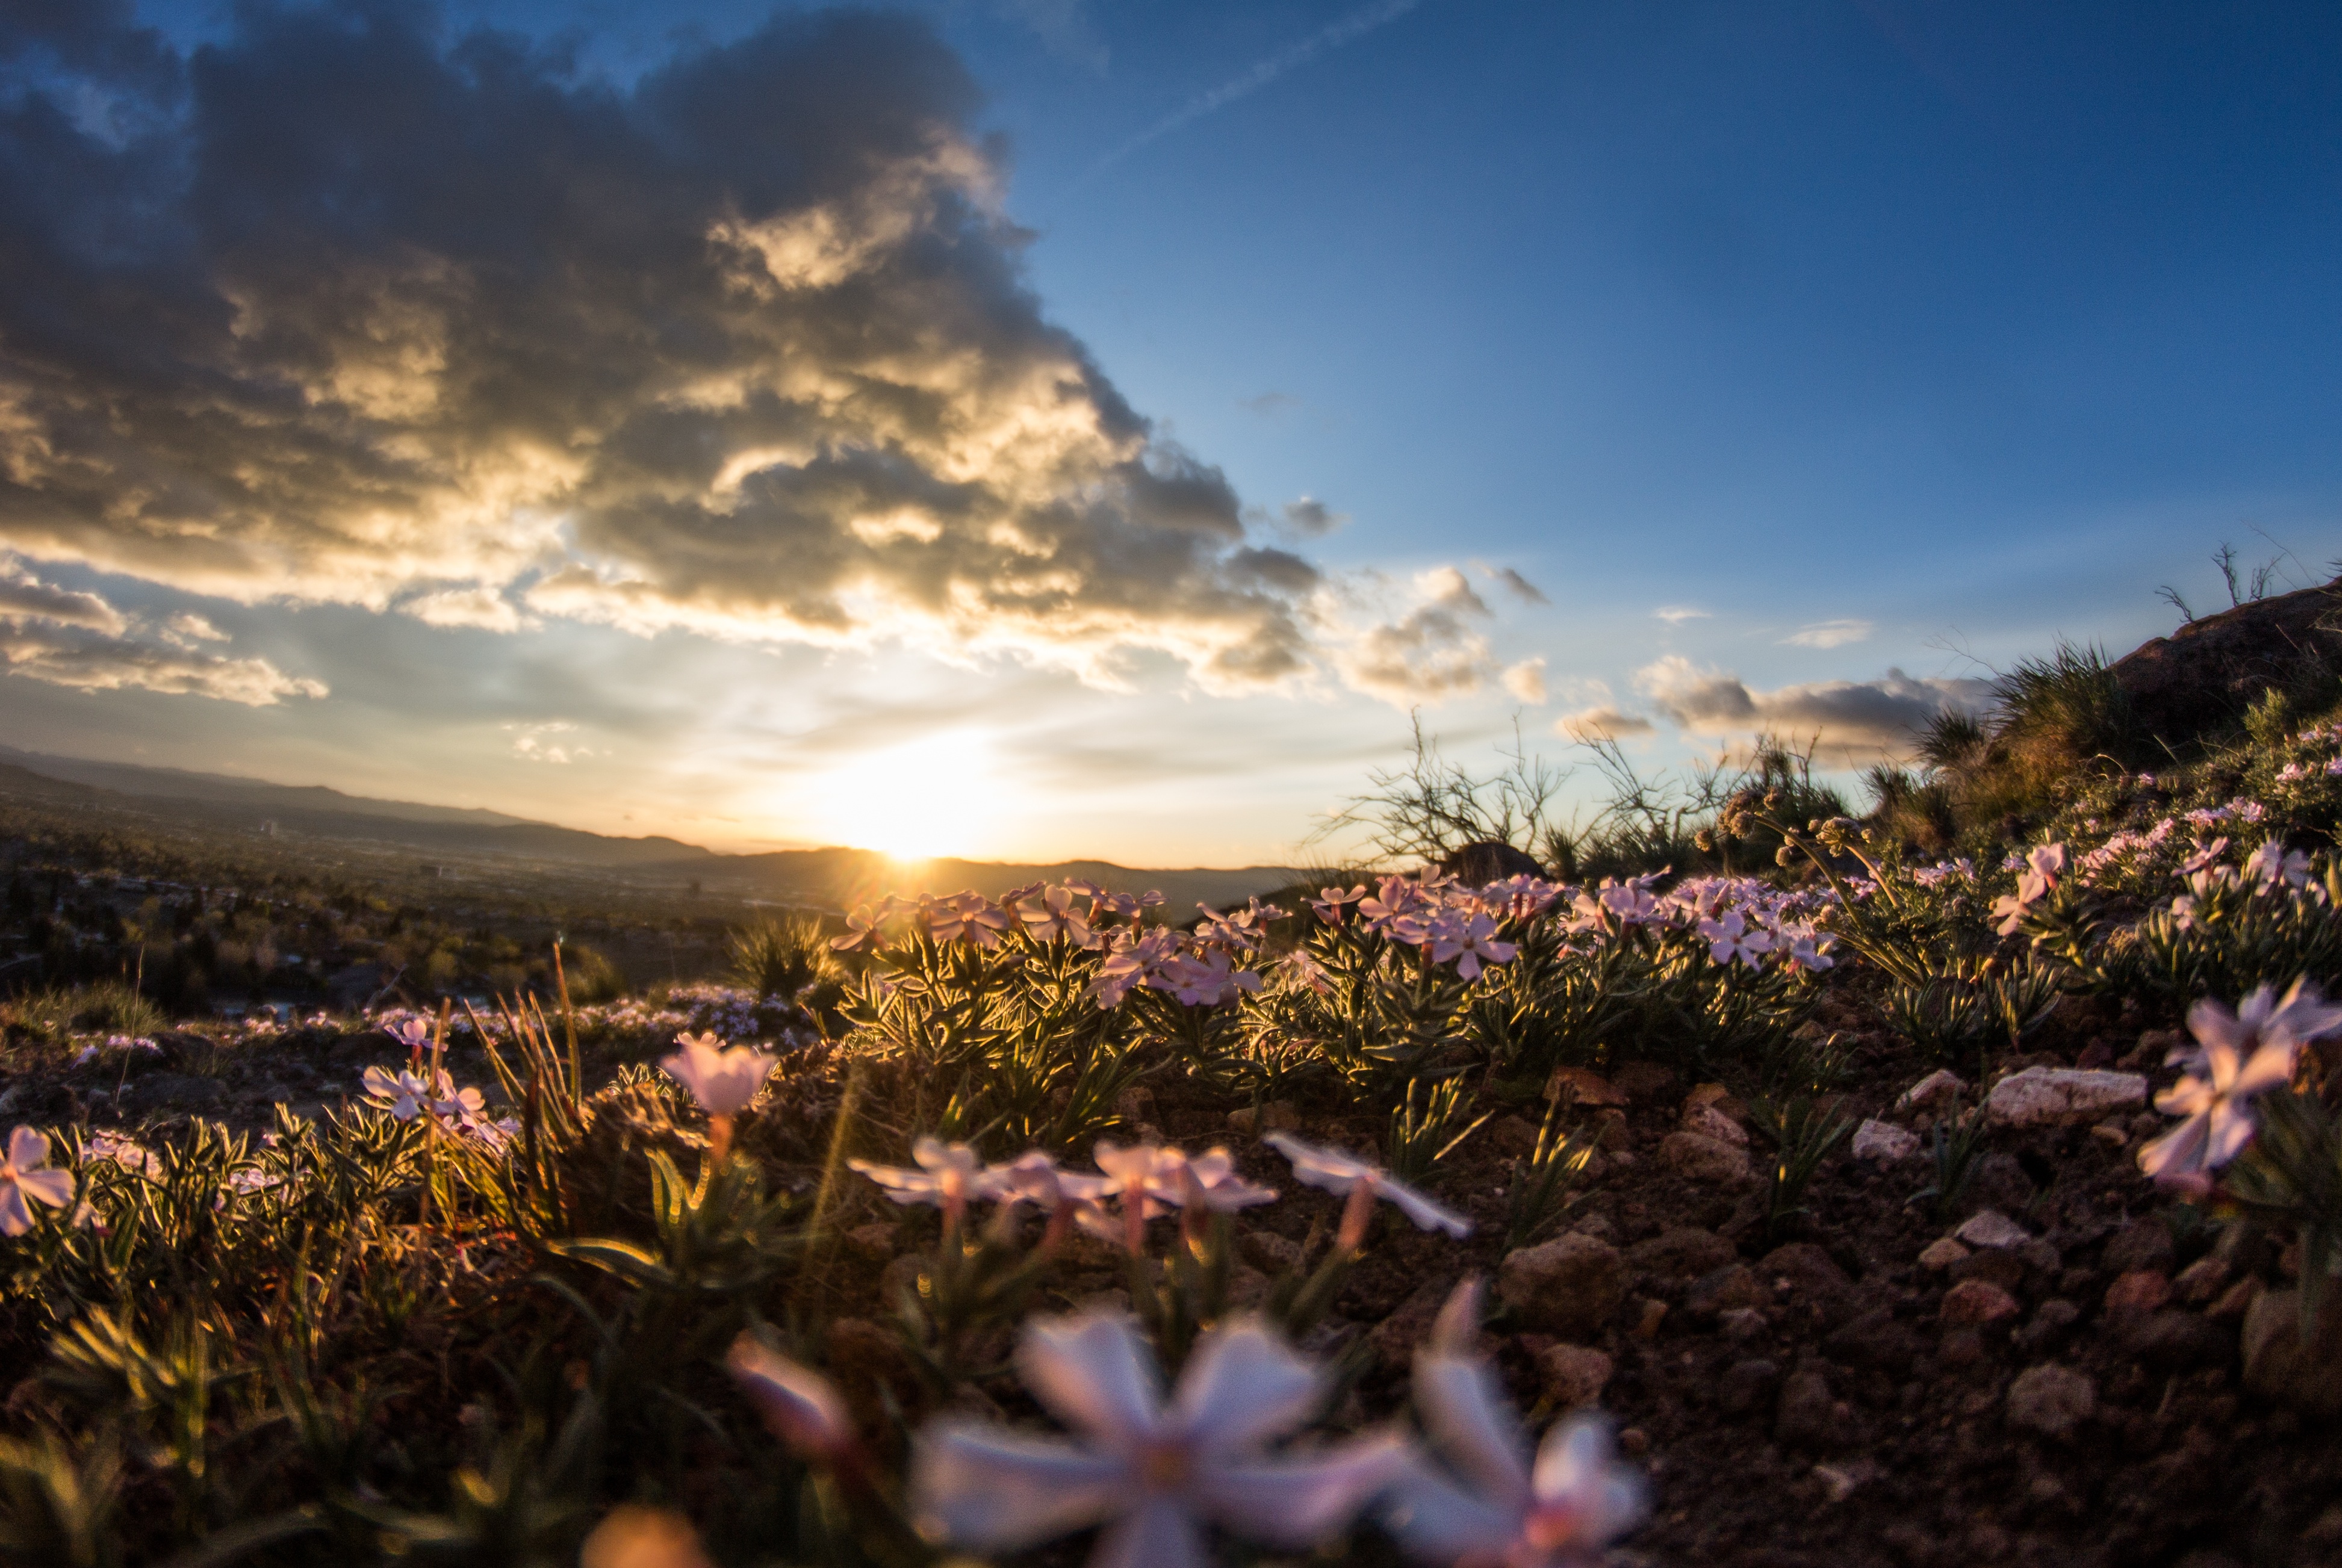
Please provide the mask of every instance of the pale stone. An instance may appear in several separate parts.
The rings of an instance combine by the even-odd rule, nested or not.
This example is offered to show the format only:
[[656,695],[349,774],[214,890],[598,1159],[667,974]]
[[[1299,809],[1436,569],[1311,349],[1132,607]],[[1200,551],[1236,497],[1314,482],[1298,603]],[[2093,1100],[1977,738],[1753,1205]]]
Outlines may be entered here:
[[1949,1237],[1942,1237],[1932,1243],[1918,1254],[1917,1261],[1920,1265],[1932,1271],[1942,1271],[1970,1256],[1969,1249]]
[[1624,1107],[1629,1104],[1628,1097],[1607,1079],[1588,1069],[1566,1065],[1555,1068],[1546,1086],[1545,1097],[1549,1100],[1559,1100],[1566,1088],[1573,1096],[1571,1103],[1579,1107]]
[[1952,1233],[1957,1240],[1975,1247],[1998,1249],[2017,1246],[2032,1239],[2030,1233],[2020,1225],[1996,1211],[1987,1209],[1974,1214]]
[[1739,1124],[1710,1104],[1686,1104],[1681,1119],[1682,1130],[1725,1144],[1746,1148],[1748,1144],[1748,1134]]
[[1628,1275],[1626,1262],[1618,1250],[1592,1236],[1570,1232],[1538,1246],[1516,1251],[1504,1259],[1498,1270],[1497,1294],[1526,1327],[1570,1338],[1590,1337],[1599,1333],[1624,1299]]
[[2029,1369],[2014,1379],[2007,1394],[2006,1413],[2009,1424],[2061,1441],[2095,1413],[2096,1385],[2087,1375],[2066,1367],[2042,1364]]
[[1896,1163],[1911,1157],[1918,1152],[1920,1141],[1915,1134],[1891,1124],[1876,1119],[1867,1119],[1859,1125],[1853,1135],[1851,1152],[1857,1158],[1873,1159],[1887,1163]]
[[1596,1349],[1568,1343],[1557,1343],[1537,1353],[1536,1361],[1544,1393],[1556,1409],[1568,1410],[1597,1403],[1614,1372],[1612,1357]]
[[2098,1120],[2109,1114],[2145,1105],[2149,1084],[2143,1074],[2106,1071],[2036,1067],[2027,1068],[1998,1082],[1987,1099],[1987,1116],[1996,1124],[2015,1126],[2039,1126]]
[[1678,1132],[1667,1134],[1659,1146],[1660,1160],[1677,1174],[1695,1182],[1721,1185],[1739,1185],[1750,1179],[1746,1153],[1739,1146],[1690,1132]]
[[2311,1414],[2327,1417],[2342,1414],[2342,1292],[2328,1289],[2310,1335],[2302,1334],[2300,1299],[2298,1289],[2269,1290],[2254,1298],[2245,1315],[2241,1337],[2244,1381],[2248,1389]]
[[1967,1084],[1949,1069],[1940,1069],[1926,1076],[1897,1099],[1896,1108],[1899,1110],[1929,1105],[1940,1099],[1949,1099],[1965,1092]]

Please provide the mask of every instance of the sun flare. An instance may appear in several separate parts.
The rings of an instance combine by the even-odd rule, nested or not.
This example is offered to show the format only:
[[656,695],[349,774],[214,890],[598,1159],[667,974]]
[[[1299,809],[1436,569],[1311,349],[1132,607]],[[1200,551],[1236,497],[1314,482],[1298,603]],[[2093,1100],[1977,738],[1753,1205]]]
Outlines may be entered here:
[[981,734],[954,730],[855,758],[816,778],[805,796],[807,814],[824,839],[909,861],[979,854],[994,835],[1008,804],[1005,786],[996,775],[990,741]]

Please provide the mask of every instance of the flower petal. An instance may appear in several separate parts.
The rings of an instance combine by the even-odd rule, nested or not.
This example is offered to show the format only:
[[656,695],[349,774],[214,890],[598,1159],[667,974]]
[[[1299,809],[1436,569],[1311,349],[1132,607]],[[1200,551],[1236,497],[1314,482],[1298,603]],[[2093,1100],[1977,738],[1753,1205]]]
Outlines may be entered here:
[[12,1237],[24,1234],[33,1224],[32,1215],[15,1181],[0,1183],[0,1234]]
[[1418,1413],[1438,1452],[1496,1506],[1516,1510],[1526,1507],[1531,1488],[1526,1439],[1492,1371],[1476,1358],[1426,1353],[1416,1359],[1413,1387]]
[[1383,1521],[1406,1550],[1426,1562],[1443,1564],[1502,1562],[1521,1535],[1522,1511],[1503,1507],[1462,1489],[1418,1463],[1398,1480],[1383,1512]]
[[1119,1461],[1062,1443],[963,1421],[931,1423],[916,1440],[909,1478],[912,1519],[922,1533],[935,1540],[983,1552],[1011,1552],[1111,1519],[1125,1509],[1136,1491],[1126,1469]]
[[801,1454],[835,1454],[856,1440],[852,1420],[835,1387],[822,1374],[764,1345],[745,1333],[736,1340],[726,1358],[727,1371],[775,1433]]
[[1534,1473],[1534,1493],[1540,1504],[1564,1503],[1587,1520],[1586,1539],[1601,1544],[1635,1524],[1646,1508],[1646,1487],[1641,1477],[1613,1463],[1608,1423],[1598,1416],[1575,1416],[1556,1425],[1541,1443]]
[[1146,1352],[1128,1318],[1112,1312],[1091,1312],[1067,1317],[1030,1320],[1016,1355],[1019,1375],[1043,1404],[1066,1423],[1125,1451],[1151,1434],[1159,1423],[1161,1407],[1156,1377]]
[[2225,1101],[2213,1108],[2208,1116],[2208,1133],[2201,1167],[2206,1170],[2218,1169],[2234,1160],[2252,1141],[2257,1132],[2257,1124],[2248,1111],[2233,1101]]
[[2190,1005],[2186,1020],[2188,1029],[2197,1040],[2207,1046],[2216,1043],[2226,1044],[2232,1051],[2241,1052],[2251,1039],[2252,1030],[2217,999],[2205,996]]
[[29,1126],[20,1124],[11,1132],[8,1148],[8,1163],[21,1172],[45,1165],[48,1158],[51,1142],[46,1135]]
[[33,1197],[54,1207],[62,1207],[72,1200],[74,1191],[74,1181],[71,1174],[63,1169],[19,1170],[16,1185]]
[[2209,1131],[2209,1110],[2188,1118],[2167,1133],[2139,1147],[2137,1157],[2141,1172],[2161,1183],[2201,1170]]
[[1198,1343],[1176,1391],[1169,1420],[1170,1428],[1190,1438],[1203,1453],[1224,1453],[1256,1447],[1300,1425],[1324,1393],[1319,1370],[1256,1319],[1244,1317],[1213,1330]]
[[1326,1451],[1232,1463],[1201,1463],[1191,1489],[1201,1509],[1233,1533],[1276,1546],[1296,1550],[1316,1544],[1341,1529],[1379,1494],[1393,1487],[1408,1471],[1411,1457],[1407,1444],[1394,1433],[1380,1433],[1349,1441]]
[[1442,1231],[1452,1237],[1460,1238],[1469,1233],[1474,1226],[1469,1219],[1448,1209],[1394,1177],[1383,1174],[1375,1179],[1378,1193],[1401,1210],[1419,1229]]
[[2278,1037],[2265,1043],[2239,1070],[2228,1091],[2231,1098],[2243,1099],[2282,1086],[2291,1078],[2300,1044],[2293,1039]]
[[1111,1524],[1101,1535],[1086,1568],[1211,1568],[1213,1560],[1206,1547],[1202,1527],[1185,1507],[1170,1500],[1157,1499],[1146,1502]]

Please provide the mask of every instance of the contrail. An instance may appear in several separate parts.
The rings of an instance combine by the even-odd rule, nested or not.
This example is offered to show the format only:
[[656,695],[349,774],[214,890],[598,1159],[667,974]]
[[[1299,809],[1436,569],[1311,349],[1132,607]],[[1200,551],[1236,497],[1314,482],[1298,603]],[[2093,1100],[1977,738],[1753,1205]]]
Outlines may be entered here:
[[1290,71],[1352,42],[1416,9],[1422,0],[1376,0],[1281,51],[1260,61],[1237,76],[1190,100],[1187,104],[1103,156],[1089,173],[1091,177],[1151,143],[1266,86]]

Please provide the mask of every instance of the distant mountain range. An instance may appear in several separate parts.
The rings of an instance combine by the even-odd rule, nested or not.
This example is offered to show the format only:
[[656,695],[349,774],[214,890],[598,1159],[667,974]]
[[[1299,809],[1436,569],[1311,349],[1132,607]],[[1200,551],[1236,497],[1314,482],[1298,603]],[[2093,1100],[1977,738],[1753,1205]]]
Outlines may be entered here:
[[479,808],[456,808],[357,796],[323,786],[292,786],[235,776],[51,755],[0,745],[0,794],[62,808],[135,804],[159,818],[216,830],[258,832],[267,824],[277,835],[404,846],[435,856],[476,857],[606,871],[628,883],[696,884],[707,892],[771,902],[844,908],[886,893],[954,892],[971,887],[992,896],[1028,882],[1086,879],[1112,888],[1162,891],[1171,910],[1185,912],[1199,902],[1220,905],[1295,883],[1307,874],[1292,866],[1138,870],[1096,860],[1024,865],[944,858],[911,867],[874,852],[842,847],[727,855],[666,836],[621,837],[593,834]]

